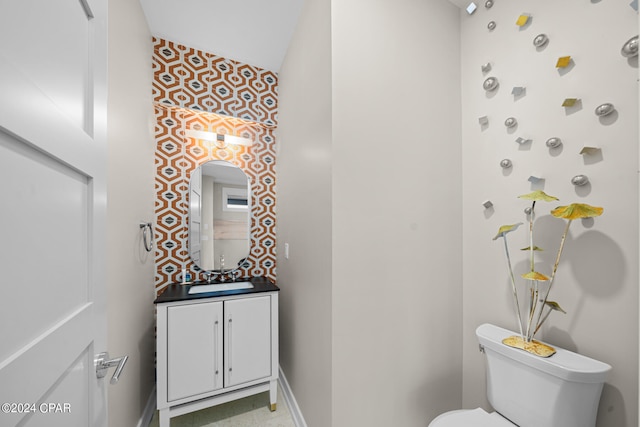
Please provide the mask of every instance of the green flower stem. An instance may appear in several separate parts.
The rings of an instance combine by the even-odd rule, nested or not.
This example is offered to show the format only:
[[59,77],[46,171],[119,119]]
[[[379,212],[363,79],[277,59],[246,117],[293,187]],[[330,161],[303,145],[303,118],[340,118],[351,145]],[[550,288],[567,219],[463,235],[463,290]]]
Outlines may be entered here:
[[530,294],[530,306],[529,317],[527,323],[527,332],[526,341],[530,342],[535,334],[535,332],[531,333],[531,326],[532,328],[534,314],[537,308],[538,297],[539,291],[539,281],[536,280],[533,285]]
[[542,325],[546,320],[549,316],[553,310],[550,307],[547,312],[543,318],[539,322],[533,334],[534,335],[536,334]]
[[[545,304],[546,305],[549,294],[554,281],[560,260],[563,250],[566,239],[572,221],[573,220],[569,219],[566,226],[562,236],[561,241],[555,262],[551,277],[549,281],[549,285],[545,294],[543,301],[543,308]],[[542,309],[538,315],[536,331],[538,330],[542,323],[541,321]]]
[[[536,279],[530,294],[529,313],[526,330],[526,341],[530,342],[532,338],[533,334],[531,334],[531,328],[535,311],[537,304],[538,286],[538,282]],[[530,263],[530,268],[531,272],[535,272],[535,266],[533,233],[535,214],[535,207],[536,201],[534,200],[531,206],[531,212],[529,216],[529,241]]]
[[518,324],[521,338],[524,340],[520,310],[516,286],[515,279],[512,267],[507,241],[506,234],[503,237],[505,250],[511,282],[512,288],[512,294],[514,302],[515,309],[518,321]]
[[535,271],[534,270],[534,254],[533,235],[533,231],[535,212],[535,199],[532,203],[529,224],[530,222],[529,231],[529,237],[530,243],[529,241],[530,257],[530,264],[531,272]]

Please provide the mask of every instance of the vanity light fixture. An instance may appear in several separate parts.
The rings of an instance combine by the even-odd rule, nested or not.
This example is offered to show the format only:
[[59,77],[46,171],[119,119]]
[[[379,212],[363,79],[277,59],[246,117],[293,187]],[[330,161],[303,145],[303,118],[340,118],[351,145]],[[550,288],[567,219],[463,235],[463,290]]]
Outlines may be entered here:
[[485,7],[486,9],[490,9],[493,5],[494,4],[493,0],[487,0],[485,3]]
[[489,62],[486,63],[481,65],[481,69],[483,73],[485,73],[489,72],[492,68],[491,63]]
[[493,203],[489,200],[487,200],[482,203],[482,205],[483,205],[485,209],[489,209],[489,208],[493,207]]
[[507,128],[511,128],[517,125],[517,121],[514,117],[510,117],[505,120],[504,124]]
[[229,144],[234,145],[252,146],[253,140],[243,137],[225,134],[220,134],[213,132],[187,129],[185,133],[187,137],[213,142],[216,147],[221,149],[226,148]]
[[496,22],[494,21],[490,21],[487,26],[487,28],[491,31],[495,29],[496,27]]
[[487,116],[481,116],[483,117],[479,117],[478,122],[479,120],[479,124],[484,126],[489,124],[489,120]]
[[225,135],[223,134],[215,134],[215,139],[214,144],[217,148],[222,149],[228,148],[227,147],[227,143],[225,140]]

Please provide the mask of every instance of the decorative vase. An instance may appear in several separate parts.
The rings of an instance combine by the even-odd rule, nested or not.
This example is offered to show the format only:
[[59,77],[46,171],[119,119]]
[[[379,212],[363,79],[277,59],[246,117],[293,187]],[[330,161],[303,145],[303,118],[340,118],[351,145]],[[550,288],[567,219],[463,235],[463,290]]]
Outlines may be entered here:
[[540,357],[549,357],[556,353],[556,350],[552,347],[548,345],[535,340],[528,342],[524,341],[520,336],[515,335],[506,338],[502,340],[502,343],[508,346],[523,350]]

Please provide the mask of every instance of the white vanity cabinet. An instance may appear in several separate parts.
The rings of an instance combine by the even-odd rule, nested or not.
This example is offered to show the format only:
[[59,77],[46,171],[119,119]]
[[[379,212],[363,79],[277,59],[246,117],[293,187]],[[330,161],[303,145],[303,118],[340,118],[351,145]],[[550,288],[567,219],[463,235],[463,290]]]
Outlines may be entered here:
[[157,303],[157,405],[159,412],[160,427],[170,427],[170,418],[183,414],[262,392],[269,391],[271,411],[276,409],[276,402],[278,371],[278,292],[262,292],[214,297],[191,299]]
[[166,373],[167,377],[166,398],[167,403],[217,390],[223,387],[222,375],[223,371],[223,339],[222,335],[223,321],[223,302],[206,302],[205,303],[174,305],[166,307]]

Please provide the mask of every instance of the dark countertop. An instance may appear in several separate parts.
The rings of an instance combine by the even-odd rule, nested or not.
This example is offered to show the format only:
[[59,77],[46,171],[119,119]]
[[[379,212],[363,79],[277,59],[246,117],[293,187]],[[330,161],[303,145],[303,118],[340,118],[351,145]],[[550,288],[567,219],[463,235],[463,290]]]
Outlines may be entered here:
[[[249,281],[255,286],[250,289],[244,289],[197,293],[192,295],[188,294],[189,289],[193,286],[209,284],[205,281],[201,281],[183,285],[178,283],[171,284],[165,288],[163,292],[158,296],[154,302],[155,304],[162,303],[191,300],[207,298],[267,292],[279,291],[280,289],[269,279],[265,277],[255,277],[248,279],[237,279],[236,282],[244,282]],[[213,284],[220,283],[214,281]],[[231,283],[227,281],[226,283]]]

